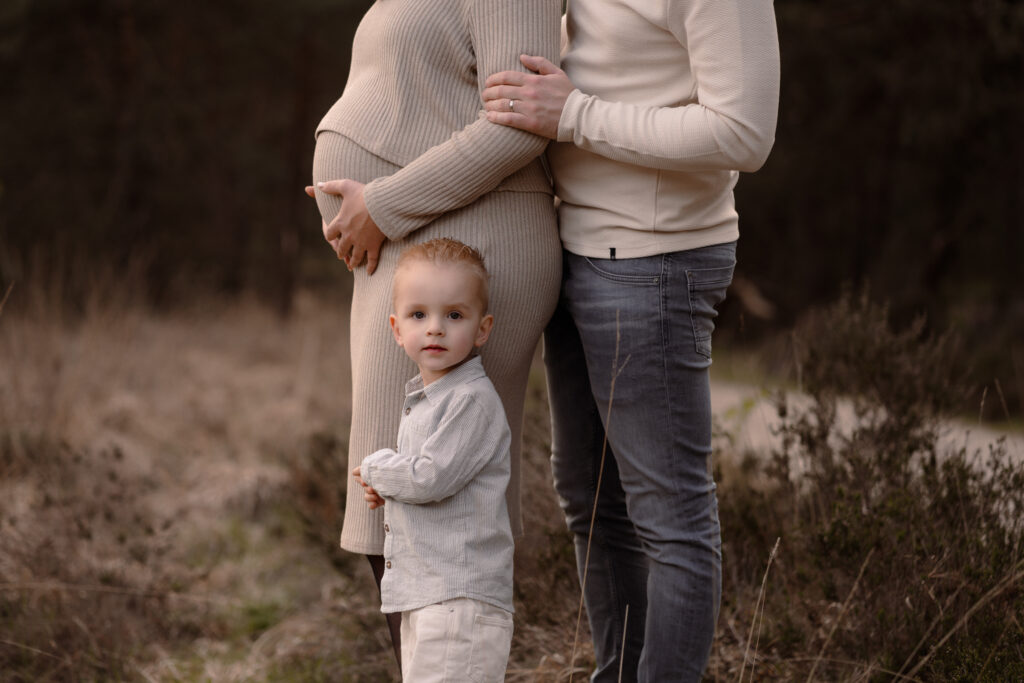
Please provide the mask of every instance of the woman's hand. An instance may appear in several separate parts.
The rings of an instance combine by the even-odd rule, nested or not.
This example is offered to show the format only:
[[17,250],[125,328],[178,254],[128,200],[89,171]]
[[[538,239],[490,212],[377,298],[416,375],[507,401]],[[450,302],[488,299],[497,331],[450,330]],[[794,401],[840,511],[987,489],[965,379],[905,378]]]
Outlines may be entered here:
[[[381,247],[386,238],[367,211],[363,195],[365,184],[348,179],[319,182],[317,188],[323,192],[342,197],[342,205],[337,215],[330,223],[323,226],[325,238],[335,251],[339,259],[343,259],[350,270],[365,263],[368,275],[372,275],[377,267]],[[307,186],[306,193],[313,198],[315,194],[313,186]]]
[[487,117],[492,122],[513,127],[551,139],[557,139],[558,125],[565,102],[574,87],[565,72],[543,57],[521,55],[520,62],[534,73],[527,74],[516,71],[504,71],[490,75],[487,79],[482,94]]

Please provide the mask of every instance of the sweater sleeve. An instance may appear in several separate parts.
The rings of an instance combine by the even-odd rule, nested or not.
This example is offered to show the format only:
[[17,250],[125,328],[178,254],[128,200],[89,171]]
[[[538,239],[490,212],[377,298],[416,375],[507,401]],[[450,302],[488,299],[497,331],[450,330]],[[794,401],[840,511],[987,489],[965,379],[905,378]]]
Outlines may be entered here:
[[779,48],[772,0],[666,0],[668,28],[687,50],[696,87],[696,102],[674,107],[644,106],[606,101],[576,90],[570,94],[559,121],[558,140],[618,161],[645,167],[684,171],[727,170],[756,171],[766,159],[774,141],[779,95]]
[[362,479],[383,497],[411,504],[421,504],[443,500],[465,487],[500,451],[502,447],[507,448],[506,428],[503,421],[494,420],[472,396],[462,396],[449,407],[437,428],[424,443],[419,453],[412,454],[386,449],[379,450],[366,457],[360,466]]
[[[487,121],[481,108],[478,118],[442,143],[430,148],[395,174],[377,179],[367,185],[364,195],[368,211],[383,233],[393,240],[400,239],[445,213],[467,205],[494,188],[505,178],[537,157],[545,148],[547,139]],[[466,20],[476,60],[477,88],[482,92],[487,75],[502,70],[525,70],[519,60],[520,54],[540,54],[557,61],[559,34],[559,4],[550,0],[465,0]]]

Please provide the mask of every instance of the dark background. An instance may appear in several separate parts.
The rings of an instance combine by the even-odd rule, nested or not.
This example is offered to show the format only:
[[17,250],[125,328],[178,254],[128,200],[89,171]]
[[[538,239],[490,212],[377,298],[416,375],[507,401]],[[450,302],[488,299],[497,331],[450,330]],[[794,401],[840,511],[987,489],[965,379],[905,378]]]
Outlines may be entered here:
[[[217,2],[153,0],[1,0],[0,5],[0,285],[49,287],[70,307],[82,305],[99,280],[120,279],[156,308],[211,294],[256,293],[286,316],[298,288],[348,285],[322,240],[315,206],[301,191],[310,174],[315,124],[344,88],[353,29],[369,4],[366,0],[228,0]],[[723,312],[722,337],[755,345],[790,328],[806,312],[836,299],[844,288],[868,291],[873,299],[888,302],[895,327],[924,314],[932,333],[952,329],[962,338],[962,361],[980,391],[998,379],[1014,416],[1020,417],[1024,384],[1024,294],[1018,268],[1024,252],[1024,2],[1017,0],[777,0],[782,59],[780,116],[774,152],[761,172],[742,176],[736,193],[742,220],[737,291]],[[998,401],[989,400],[988,417],[1004,416]],[[963,399],[976,410],[977,394]],[[771,307],[754,305],[757,294]]]

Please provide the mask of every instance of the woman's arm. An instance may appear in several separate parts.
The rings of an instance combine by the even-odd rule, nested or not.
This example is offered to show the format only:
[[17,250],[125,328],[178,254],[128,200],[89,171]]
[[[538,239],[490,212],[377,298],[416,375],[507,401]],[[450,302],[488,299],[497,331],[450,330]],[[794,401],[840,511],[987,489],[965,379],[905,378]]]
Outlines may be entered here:
[[[344,197],[341,210],[326,228],[325,237],[350,269],[366,263],[369,275],[376,269],[381,245],[385,239],[400,239],[445,213],[463,207],[494,188],[505,178],[539,155],[548,141],[530,133],[492,124],[482,114],[477,120],[452,135],[448,140],[429,149],[395,174],[377,179],[366,185],[347,179],[336,180],[321,184],[320,190]],[[550,0],[464,0],[463,5],[476,59],[478,90],[483,91],[485,76],[497,70],[518,68],[518,56],[525,48],[554,59],[558,50],[559,4]]]
[[[779,51],[773,6],[770,0],[669,0],[668,28],[687,49],[691,70],[697,85],[696,103],[673,107],[641,106],[626,103],[605,101],[571,88],[565,74],[550,64],[534,61],[531,65],[538,74],[498,73],[490,78],[484,95],[490,120],[572,142],[583,149],[620,161],[646,167],[688,171],[723,169],[753,171],[762,166],[774,141],[779,91]],[[517,113],[507,112],[507,98],[517,99]]]
[[[431,148],[393,175],[377,179],[366,185],[364,199],[370,215],[388,239],[399,239],[445,213],[466,205],[496,187],[504,178],[524,166],[543,151],[548,141],[530,133],[492,124],[482,114],[476,121],[456,132],[446,141]],[[494,71],[520,68],[519,56],[527,45],[534,51],[552,59],[557,58],[559,17],[558,3],[551,0],[466,0],[467,19],[477,60],[478,90],[483,91],[485,77]]]

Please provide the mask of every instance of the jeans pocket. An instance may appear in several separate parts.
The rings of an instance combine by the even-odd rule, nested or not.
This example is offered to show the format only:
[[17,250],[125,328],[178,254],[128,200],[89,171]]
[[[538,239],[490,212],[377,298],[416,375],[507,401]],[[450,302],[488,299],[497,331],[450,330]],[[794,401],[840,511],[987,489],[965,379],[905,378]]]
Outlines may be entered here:
[[511,614],[506,617],[479,615],[475,615],[469,666],[469,679],[475,683],[503,682],[510,650],[513,626]]
[[691,269],[686,271],[692,326],[696,352],[707,359],[711,359],[712,347],[711,341],[714,328],[714,320],[717,315],[716,307],[724,300],[728,288],[731,283],[735,264],[703,269]]
[[614,283],[628,285],[650,286],[658,284],[662,266],[660,257],[647,257],[615,260],[586,257],[581,257],[593,274],[602,279]]

